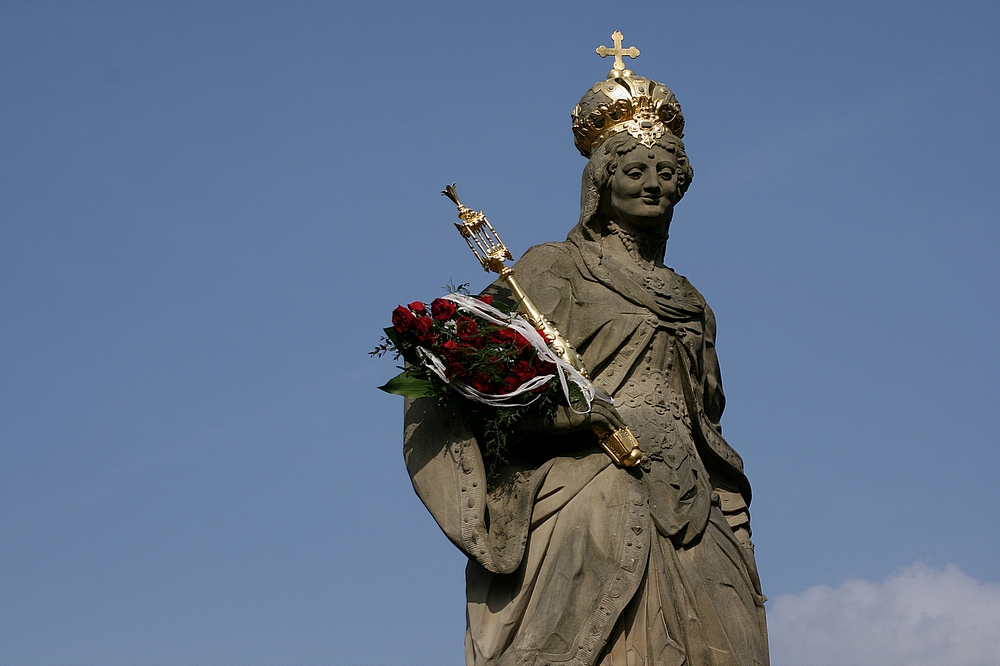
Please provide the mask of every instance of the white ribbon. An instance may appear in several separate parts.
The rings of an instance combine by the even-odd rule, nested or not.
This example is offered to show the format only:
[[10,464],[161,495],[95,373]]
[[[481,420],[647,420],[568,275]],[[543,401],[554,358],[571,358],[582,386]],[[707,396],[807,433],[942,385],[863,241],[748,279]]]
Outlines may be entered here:
[[[537,376],[524,383],[515,391],[504,394],[489,394],[481,392],[461,382],[452,383],[445,374],[445,365],[441,359],[423,347],[417,347],[417,352],[425,366],[453,389],[467,399],[494,407],[521,406],[533,403],[539,396],[535,396],[526,402],[515,399],[545,385],[557,375],[567,403],[576,413],[589,413],[594,398],[600,398],[611,402],[610,398],[596,387],[575,368],[552,351],[545,339],[529,322],[519,315],[508,315],[477,299],[456,293],[442,297],[456,305],[459,310],[471,313],[482,319],[497,325],[513,329],[527,340],[542,359],[556,365],[556,373]],[[586,410],[576,410],[570,395],[569,381],[579,388],[586,405]]]

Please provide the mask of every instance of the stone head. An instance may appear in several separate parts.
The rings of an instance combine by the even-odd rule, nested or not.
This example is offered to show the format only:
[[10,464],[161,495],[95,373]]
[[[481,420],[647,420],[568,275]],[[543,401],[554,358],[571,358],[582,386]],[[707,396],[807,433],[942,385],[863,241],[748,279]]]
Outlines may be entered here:
[[594,152],[584,170],[581,197],[581,223],[586,225],[596,217],[615,220],[640,232],[651,224],[669,223],[674,205],[683,197],[693,177],[693,170],[688,160],[682,140],[670,134],[664,134],[648,147],[632,136],[622,133],[608,138]]

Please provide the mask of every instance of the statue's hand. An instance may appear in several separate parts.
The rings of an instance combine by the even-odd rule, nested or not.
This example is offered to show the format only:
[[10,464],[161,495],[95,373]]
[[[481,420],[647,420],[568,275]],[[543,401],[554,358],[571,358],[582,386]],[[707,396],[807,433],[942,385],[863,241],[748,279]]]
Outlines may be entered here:
[[562,435],[597,427],[607,431],[611,431],[625,427],[625,423],[614,407],[610,404],[601,400],[595,400],[589,413],[580,414],[565,406],[558,407],[553,418],[545,420],[530,418],[525,419],[520,425],[523,434]]

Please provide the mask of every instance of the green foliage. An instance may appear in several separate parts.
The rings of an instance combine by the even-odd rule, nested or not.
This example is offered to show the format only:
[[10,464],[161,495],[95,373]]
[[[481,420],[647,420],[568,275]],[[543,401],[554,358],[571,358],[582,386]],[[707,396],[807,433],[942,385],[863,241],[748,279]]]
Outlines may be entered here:
[[486,468],[488,485],[495,482],[501,467],[509,462],[507,455],[510,447],[515,441],[517,424],[525,419],[544,422],[554,419],[556,410],[561,402],[561,393],[554,389],[559,383],[553,380],[531,405],[515,408],[489,408],[473,404],[470,410],[474,418],[479,420],[483,435],[481,450]]
[[458,285],[455,285],[451,279],[447,286],[443,287],[446,293],[451,294],[457,293],[466,296],[472,296],[468,289],[470,283],[466,282]]
[[378,388],[388,393],[393,394],[400,395],[407,398],[416,398],[433,397],[442,394],[442,389],[429,379],[417,377],[405,370],[403,372],[389,380],[386,384]]

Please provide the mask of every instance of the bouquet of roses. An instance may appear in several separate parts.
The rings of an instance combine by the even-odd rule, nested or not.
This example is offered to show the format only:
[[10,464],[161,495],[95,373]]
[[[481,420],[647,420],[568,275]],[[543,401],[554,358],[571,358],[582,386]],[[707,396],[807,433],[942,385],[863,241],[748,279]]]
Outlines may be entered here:
[[595,397],[593,385],[551,349],[547,338],[523,318],[510,312],[501,303],[494,308],[491,295],[475,298],[459,293],[453,293],[426,304],[419,301],[395,309],[392,314],[392,326],[385,329],[382,342],[371,354],[378,357],[392,351],[407,362],[401,373],[379,388],[387,392],[413,398],[438,396],[442,399],[460,397],[484,436],[483,454],[491,471],[505,459],[509,436],[516,422],[527,415],[550,419],[560,403],[585,413]]

